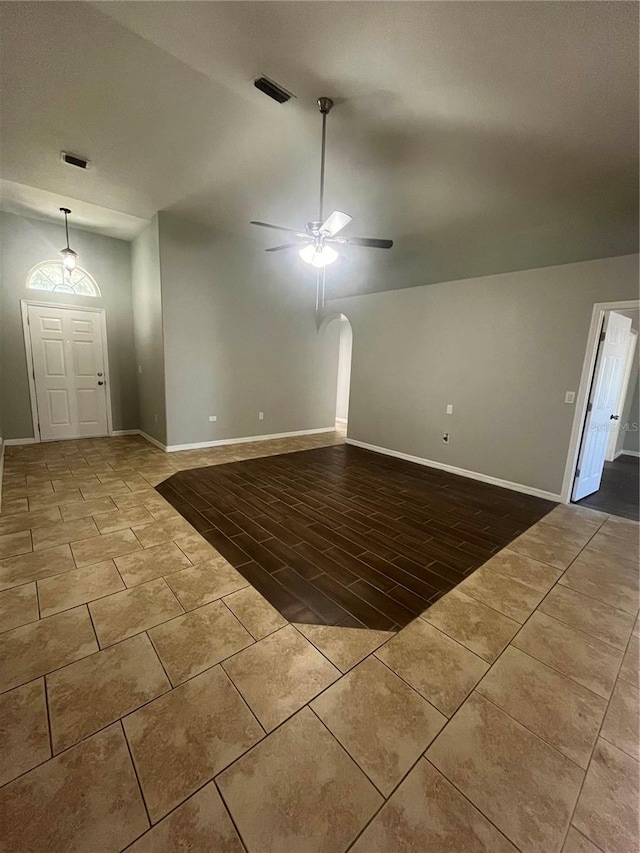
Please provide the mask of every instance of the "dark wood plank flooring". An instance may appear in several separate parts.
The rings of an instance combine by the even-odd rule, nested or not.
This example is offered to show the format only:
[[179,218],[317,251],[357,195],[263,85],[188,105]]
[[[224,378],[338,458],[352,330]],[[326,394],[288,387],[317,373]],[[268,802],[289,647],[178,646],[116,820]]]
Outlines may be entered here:
[[623,455],[611,462],[605,462],[600,488],[598,491],[575,503],[578,505],[634,520],[640,520],[640,458]]
[[290,621],[397,631],[554,507],[554,503],[346,445],[341,445],[178,472],[156,489]]

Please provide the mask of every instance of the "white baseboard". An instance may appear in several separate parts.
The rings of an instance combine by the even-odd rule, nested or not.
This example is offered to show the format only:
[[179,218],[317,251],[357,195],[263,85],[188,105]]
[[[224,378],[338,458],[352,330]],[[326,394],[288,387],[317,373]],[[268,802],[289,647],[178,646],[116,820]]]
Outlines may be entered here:
[[554,501],[561,502],[561,496],[558,494],[517,483],[460,468],[452,465],[414,456],[397,451],[368,444],[348,437],[345,443],[375,452],[398,458],[424,466],[433,468],[489,484],[512,490],[521,493]]
[[[188,444],[167,446],[141,430],[122,430],[112,431],[111,436],[139,435],[152,444],[165,452],[173,452],[185,450],[202,449],[235,444],[261,441],[310,435],[334,431],[334,426],[314,429],[295,431],[273,434],[224,439],[220,440]],[[26,438],[22,439],[6,439],[2,448],[4,453],[4,446],[23,445],[38,443],[35,438]]]
[[640,457],[640,452],[638,451],[628,450],[624,450],[624,449],[620,451],[620,455],[625,455],[633,457]]
[[173,452],[187,450],[202,449],[244,443],[263,441],[301,436],[330,432],[334,431],[334,426],[314,429],[295,431],[274,434],[250,436],[187,444],[166,446],[164,449],[168,452]]
[[141,430],[137,430],[136,433],[142,437],[150,443],[160,449],[166,452],[167,447],[159,441],[148,434]]

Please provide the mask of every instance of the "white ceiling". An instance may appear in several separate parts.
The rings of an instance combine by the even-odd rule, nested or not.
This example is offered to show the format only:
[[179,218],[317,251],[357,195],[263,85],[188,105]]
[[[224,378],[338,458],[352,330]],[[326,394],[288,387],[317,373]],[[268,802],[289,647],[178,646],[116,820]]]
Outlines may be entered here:
[[77,229],[94,232],[120,240],[132,240],[149,226],[149,220],[106,208],[57,193],[16,183],[8,180],[0,179],[0,209],[15,214],[32,218],[54,221],[63,226],[64,220],[59,208],[66,207],[73,211],[69,219],[70,226]]
[[[320,122],[314,99],[325,94],[337,100],[328,129],[327,209],[340,208],[354,216],[350,234],[393,238],[396,246],[389,252],[354,250],[331,279],[341,292],[384,289],[637,251],[638,9],[629,2],[307,2],[67,2],[3,3],[2,8],[2,178],[146,220],[163,209],[245,236],[250,249],[271,245],[270,235],[246,224],[253,217],[295,226],[316,216]],[[275,79],[298,97],[280,106],[253,88],[252,80],[261,73]],[[61,149],[89,157],[93,168],[85,173],[59,162]],[[279,264],[278,254],[265,256],[265,264]]]

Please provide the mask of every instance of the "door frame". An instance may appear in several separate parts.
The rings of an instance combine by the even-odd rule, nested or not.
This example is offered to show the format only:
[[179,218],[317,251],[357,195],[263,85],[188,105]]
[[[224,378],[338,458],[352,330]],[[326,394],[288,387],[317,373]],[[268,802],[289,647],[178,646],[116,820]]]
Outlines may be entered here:
[[567,504],[571,502],[574,479],[587,412],[588,399],[595,369],[600,333],[605,314],[610,311],[620,311],[631,310],[640,308],[640,300],[634,299],[615,302],[600,302],[593,305],[592,316],[587,341],[580,382],[576,400],[576,404],[561,493],[561,502]]
[[35,443],[50,441],[71,440],[80,440],[79,438],[73,439],[42,439],[40,434],[35,382],[35,374],[33,361],[32,342],[28,317],[28,306],[34,306],[87,311],[99,314],[102,334],[102,340],[105,382],[107,387],[106,400],[107,435],[112,437],[113,431],[108,354],[108,348],[106,318],[106,308],[81,305],[73,305],[42,300],[20,299],[21,312],[26,354],[28,378],[34,437]]

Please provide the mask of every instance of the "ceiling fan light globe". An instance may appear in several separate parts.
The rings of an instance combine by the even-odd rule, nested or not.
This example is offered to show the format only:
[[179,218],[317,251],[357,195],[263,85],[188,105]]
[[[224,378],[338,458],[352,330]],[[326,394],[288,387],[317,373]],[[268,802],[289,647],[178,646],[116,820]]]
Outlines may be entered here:
[[325,245],[321,250],[316,252],[312,261],[312,265],[318,268],[325,267],[333,263],[338,259],[339,255],[333,248]]
[[317,268],[322,268],[334,262],[339,256],[337,252],[329,246],[317,246],[313,243],[301,249],[299,253],[302,260],[311,265]]

